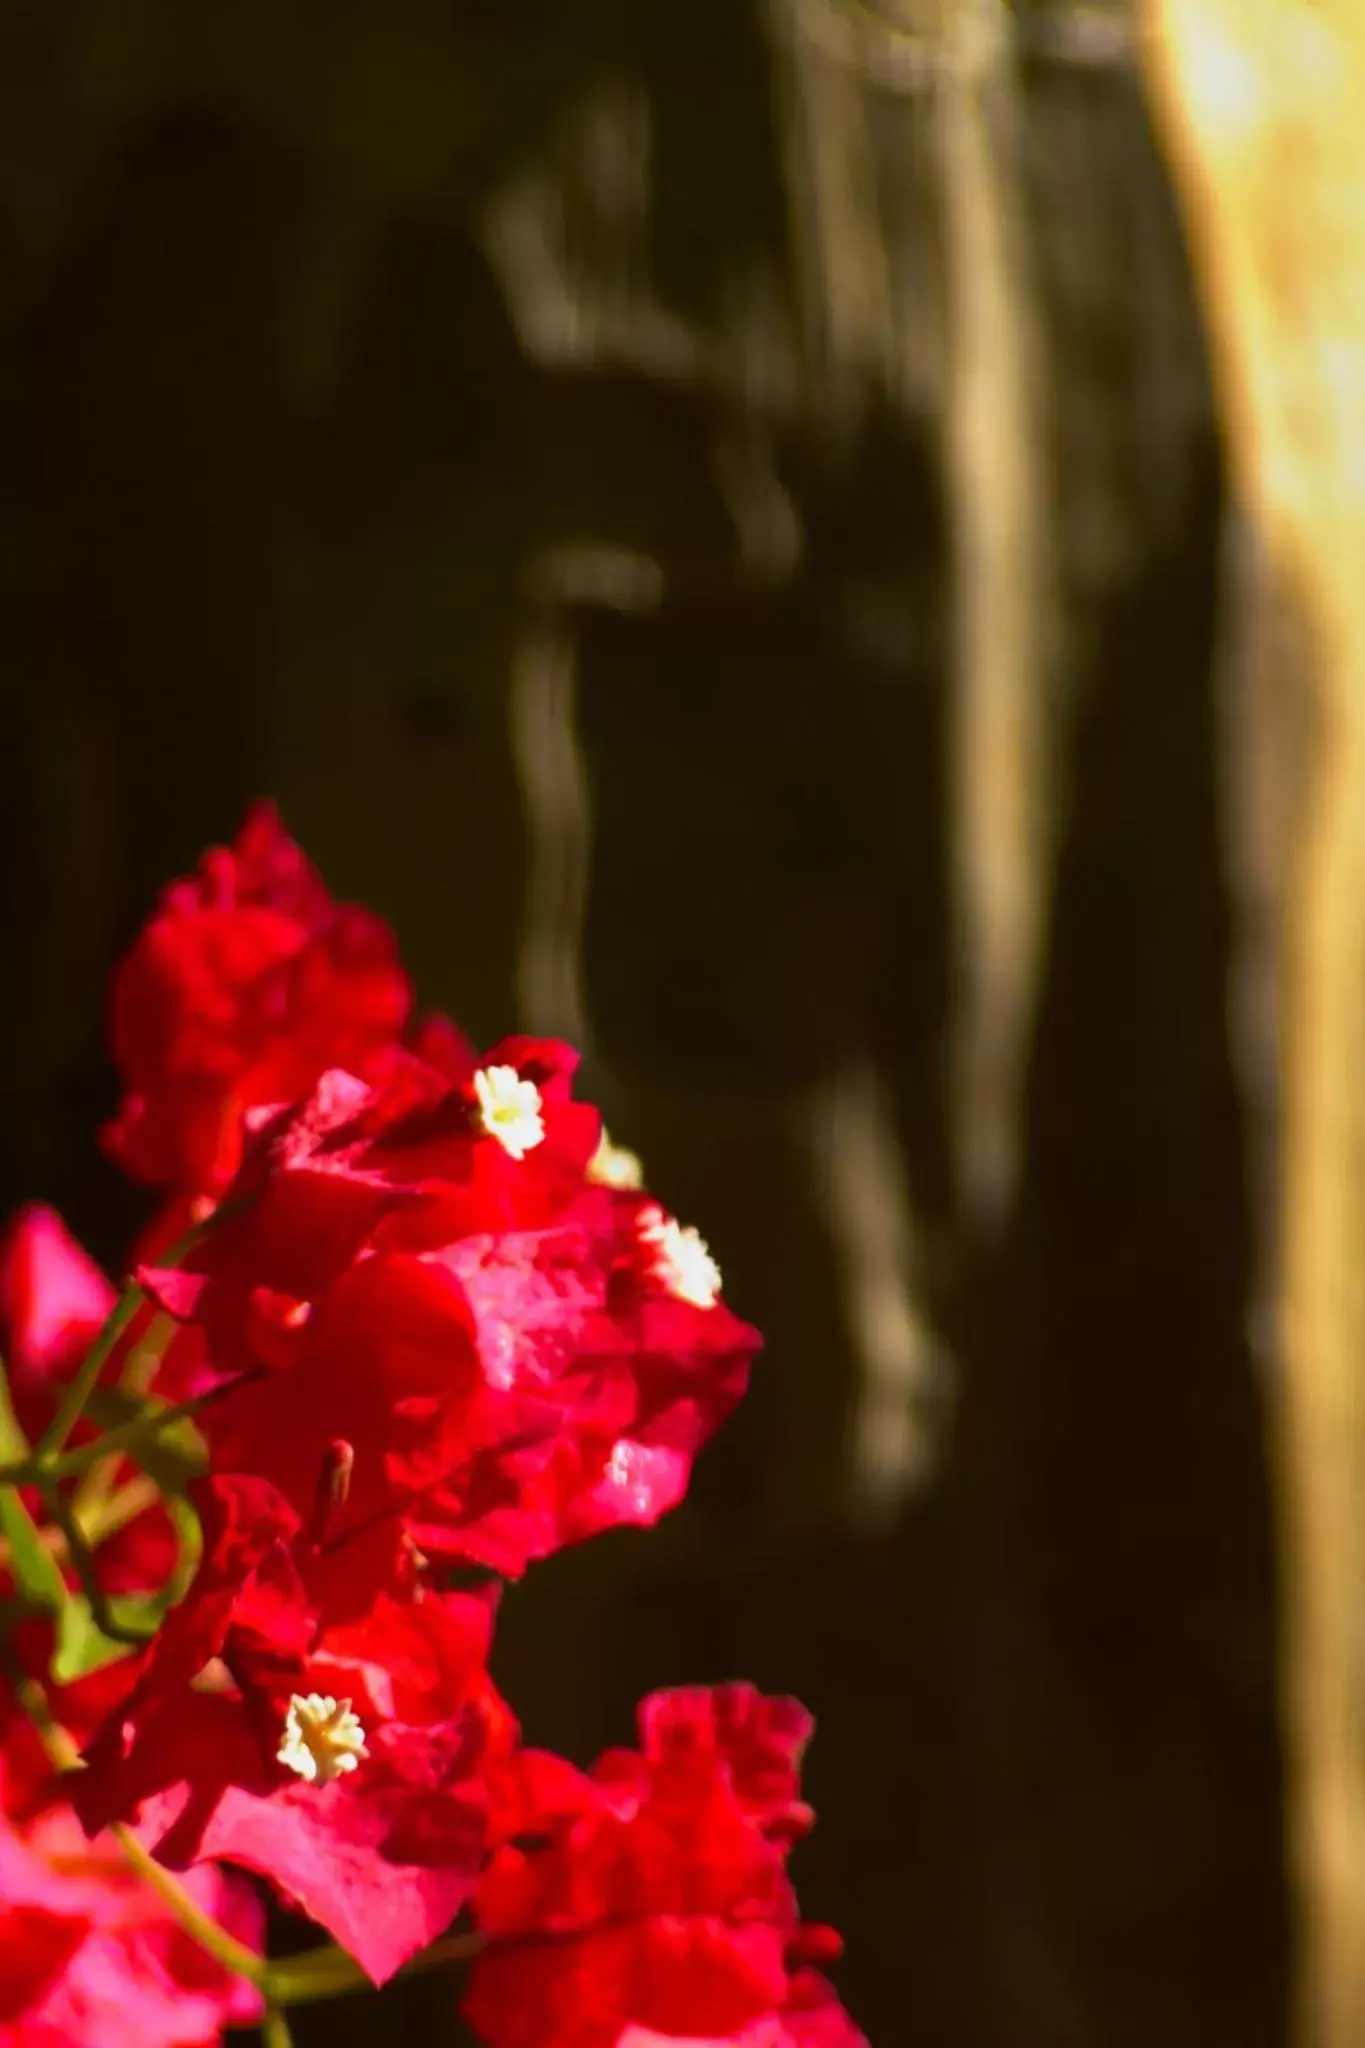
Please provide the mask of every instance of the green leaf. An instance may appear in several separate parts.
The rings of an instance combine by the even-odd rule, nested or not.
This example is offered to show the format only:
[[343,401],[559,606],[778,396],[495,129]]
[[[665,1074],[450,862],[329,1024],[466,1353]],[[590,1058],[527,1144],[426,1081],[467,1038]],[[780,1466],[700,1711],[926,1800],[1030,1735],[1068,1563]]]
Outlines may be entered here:
[[68,1599],[68,1591],[62,1574],[52,1554],[44,1546],[33,1518],[18,1491],[13,1486],[0,1487],[0,1533],[8,1547],[10,1568],[19,1591],[26,1602],[47,1612],[58,1613]]
[[[82,1595],[71,1597],[62,1610],[58,1627],[56,1646],[50,1669],[54,1682],[63,1685],[130,1655],[130,1644],[106,1635],[96,1621],[89,1599]],[[121,1626],[148,1635],[155,1631],[161,1612],[161,1602],[151,1596],[114,1596],[108,1603],[112,1615]]]

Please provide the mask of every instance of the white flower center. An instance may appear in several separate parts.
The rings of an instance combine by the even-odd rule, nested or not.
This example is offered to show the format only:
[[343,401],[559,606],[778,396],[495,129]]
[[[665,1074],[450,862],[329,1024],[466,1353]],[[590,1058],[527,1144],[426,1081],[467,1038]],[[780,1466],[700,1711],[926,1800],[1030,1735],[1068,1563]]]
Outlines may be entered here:
[[477,1070],[473,1077],[477,1121],[482,1133],[495,1139],[512,1158],[519,1160],[543,1141],[545,1135],[540,1092],[533,1082],[523,1079],[514,1067],[494,1066]]
[[677,1298],[701,1308],[713,1307],[721,1291],[721,1272],[696,1228],[680,1226],[676,1220],[656,1209],[645,1212],[640,1225],[641,1239],[652,1254],[654,1273],[668,1291]]
[[310,1784],[325,1785],[339,1776],[354,1771],[361,1760],[368,1757],[363,1728],[349,1701],[316,1694],[291,1696],[277,1760]]
[[596,1150],[587,1168],[587,1177],[593,1183],[619,1189],[640,1189],[643,1185],[643,1165],[638,1155],[626,1148],[615,1144],[604,1127]]

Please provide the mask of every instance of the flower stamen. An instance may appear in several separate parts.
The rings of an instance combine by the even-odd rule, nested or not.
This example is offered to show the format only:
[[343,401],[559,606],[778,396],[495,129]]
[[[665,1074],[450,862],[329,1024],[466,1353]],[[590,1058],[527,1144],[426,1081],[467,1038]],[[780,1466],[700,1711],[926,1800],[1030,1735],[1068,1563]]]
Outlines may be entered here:
[[597,1148],[587,1168],[587,1178],[594,1184],[625,1190],[642,1188],[644,1178],[642,1162],[635,1152],[614,1143],[604,1125]]
[[523,1079],[514,1067],[500,1065],[478,1069],[472,1077],[476,1099],[475,1120],[482,1133],[496,1140],[512,1158],[519,1160],[543,1141],[545,1134],[540,1091],[533,1082]]
[[310,1784],[324,1785],[356,1769],[360,1761],[368,1757],[363,1728],[348,1699],[339,1700],[314,1693],[306,1696],[291,1695],[277,1760]]
[[721,1290],[721,1273],[706,1244],[695,1228],[682,1226],[658,1208],[644,1211],[640,1221],[640,1238],[650,1253],[654,1275],[673,1297],[703,1309],[714,1307]]

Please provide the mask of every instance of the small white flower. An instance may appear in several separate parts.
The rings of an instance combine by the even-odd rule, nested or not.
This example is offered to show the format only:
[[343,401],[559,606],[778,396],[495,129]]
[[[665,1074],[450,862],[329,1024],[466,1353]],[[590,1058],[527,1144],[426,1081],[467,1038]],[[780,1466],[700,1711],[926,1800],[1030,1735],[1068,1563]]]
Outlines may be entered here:
[[640,1189],[643,1185],[643,1165],[638,1155],[626,1148],[615,1144],[604,1126],[596,1151],[587,1168],[587,1177],[593,1183],[619,1189]]
[[351,1702],[317,1694],[295,1695],[291,1696],[277,1760],[310,1784],[324,1785],[356,1769],[359,1762],[368,1757],[363,1727],[351,1707]]
[[500,1065],[477,1070],[472,1079],[477,1102],[476,1118],[480,1131],[497,1141],[512,1158],[519,1160],[541,1143],[545,1135],[540,1091],[533,1082],[523,1079],[513,1067]]
[[658,1208],[645,1211],[640,1223],[641,1239],[653,1254],[653,1271],[670,1294],[701,1309],[714,1306],[721,1289],[721,1272],[696,1228],[682,1226]]

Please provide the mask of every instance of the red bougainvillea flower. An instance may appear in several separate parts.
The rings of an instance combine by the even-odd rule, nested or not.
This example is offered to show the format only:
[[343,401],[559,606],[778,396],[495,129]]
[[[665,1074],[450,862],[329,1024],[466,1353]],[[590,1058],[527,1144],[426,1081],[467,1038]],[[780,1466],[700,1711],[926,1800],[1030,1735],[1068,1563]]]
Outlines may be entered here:
[[446,1928],[472,1892],[485,1849],[487,1796],[479,1774],[490,1748],[507,1742],[512,1722],[485,1672],[492,1605],[472,1596],[405,1598],[378,1592],[363,1619],[332,1626],[307,1581],[314,1547],[285,1502],[264,1481],[218,1477],[198,1490],[205,1553],[185,1601],[169,1615],[134,1688],[97,1736],[72,1793],[79,1811],[92,1830],[126,1818],[161,1861],[178,1870],[206,1859],[241,1864],[269,1880],[285,1900],[325,1927],[379,1983]]
[[55,1210],[35,1202],[18,1213],[0,1241],[0,1339],[12,1385],[51,1387],[68,1379],[103,1326],[117,1299],[110,1281],[74,1239]]
[[614,1522],[650,1523],[682,1497],[696,1452],[741,1397],[759,1337],[720,1301],[718,1272],[705,1247],[642,1194],[593,1179],[601,1120],[570,1094],[575,1055],[557,1042],[510,1039],[457,1080],[408,1055],[378,1086],[330,1072],[298,1106],[257,1120],[227,1210],[183,1269],[143,1276],[162,1305],[195,1325],[217,1375],[245,1382],[202,1417],[216,1468],[266,1475],[306,1520],[330,1443],[343,1438],[354,1451],[349,1496],[327,1539],[334,1554],[385,1518],[402,1517],[423,1553],[469,1559],[505,1573]]
[[[193,2048],[220,2040],[225,2027],[251,2025],[260,2015],[260,1995],[244,1979],[228,1974],[202,1951],[107,1836],[90,1842],[68,1806],[48,1804],[28,1813],[16,1800],[12,1772],[0,1774],[0,2041],[8,2048]],[[205,1865],[185,1879],[190,1895],[240,1942],[260,1952],[264,1916],[246,1881]]]
[[472,1968],[464,2014],[489,2048],[653,2048],[653,2043],[726,2044],[726,2048],[865,2048],[862,2037],[809,1963],[838,1954],[838,1938],[828,1929],[802,1927],[785,1868],[790,1845],[812,1819],[798,1795],[797,1771],[811,1722],[796,1702],[763,1698],[747,1685],[655,1695],[641,1710],[642,1752],[609,1752],[572,1793],[556,1775],[550,1811],[517,1813],[504,1797],[499,1816],[532,1837],[531,1847],[509,1843],[496,1851],[476,1896],[474,1914],[490,1945]]
[[534,1414],[521,1435],[470,1457],[468,1443],[445,1446],[439,1459],[450,1476],[425,1485],[409,1512],[415,1540],[426,1553],[463,1555],[506,1573],[520,1572],[528,1561],[616,1524],[651,1523],[682,1500],[697,1452],[742,1397],[757,1337],[712,1292],[687,1294],[688,1275],[661,1267],[656,1240],[660,1211],[640,1198],[594,1189],[582,1195],[565,1225],[544,1232],[468,1239],[425,1255],[420,1263],[456,1277],[473,1320],[483,1384],[549,1408],[554,1429],[534,1435]]
[[[786,2001],[780,2011],[766,2016],[741,2033],[682,2038],[675,2033],[631,2025],[619,2037],[613,2048],[866,2048],[865,2038],[839,2002],[827,1980],[812,1970],[797,1970],[790,1979]],[[548,2047],[576,2037],[561,2032]]]
[[232,846],[208,851],[196,874],[172,885],[114,974],[110,1010],[111,1047],[126,1088],[120,1111],[103,1135],[110,1154],[136,1179],[193,1195],[217,1195],[238,1166],[243,1115],[252,1106],[301,1096],[330,1065],[365,1074],[397,1044],[407,1021],[412,994],[387,925],[366,910],[336,903],[268,804],[253,808]]

